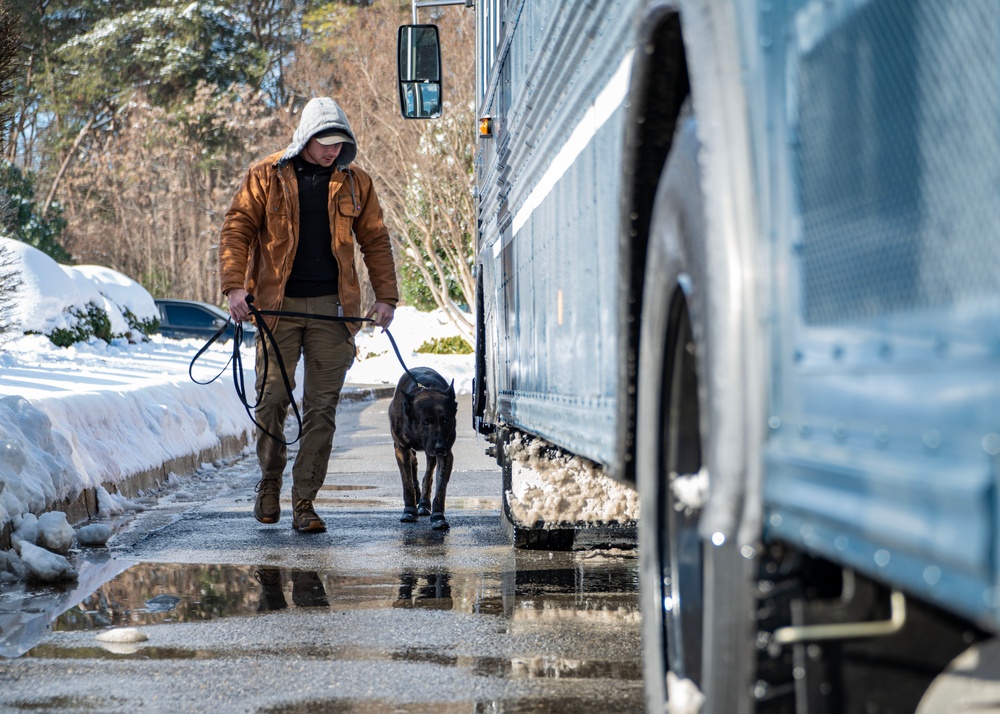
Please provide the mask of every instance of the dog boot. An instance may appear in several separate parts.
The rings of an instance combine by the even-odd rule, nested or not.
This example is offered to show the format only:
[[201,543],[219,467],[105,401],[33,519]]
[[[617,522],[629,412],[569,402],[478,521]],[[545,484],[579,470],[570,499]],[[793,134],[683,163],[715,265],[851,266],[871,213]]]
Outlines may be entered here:
[[450,526],[445,517],[444,513],[433,513],[431,516],[431,527],[435,530],[446,530],[450,528]]
[[311,500],[301,499],[295,503],[293,514],[292,528],[300,532],[323,532],[327,530],[325,524],[315,511]]
[[400,522],[409,523],[418,522],[418,512],[417,508],[410,506],[404,508],[403,514],[400,519]]
[[417,512],[418,516],[426,516],[431,515],[431,503],[429,499],[420,499],[418,503]]
[[280,495],[281,483],[280,479],[274,479],[262,478],[254,488],[257,495],[253,513],[255,518],[261,523],[268,524],[273,524],[278,522],[280,518]]

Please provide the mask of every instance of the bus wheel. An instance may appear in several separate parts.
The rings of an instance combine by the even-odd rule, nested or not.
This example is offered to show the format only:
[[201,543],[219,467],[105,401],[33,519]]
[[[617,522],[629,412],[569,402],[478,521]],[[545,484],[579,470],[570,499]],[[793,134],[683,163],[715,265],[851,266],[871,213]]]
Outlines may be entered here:
[[737,545],[718,536],[708,541],[699,530],[702,507],[711,491],[710,464],[705,448],[713,419],[707,405],[720,402],[706,369],[707,337],[705,229],[695,119],[682,120],[657,191],[646,261],[639,355],[636,474],[642,507],[639,530],[644,673],[648,711],[663,712],[670,694],[671,711],[735,714],[752,710],[749,684],[754,670],[752,604],[748,586],[753,563],[741,557]]

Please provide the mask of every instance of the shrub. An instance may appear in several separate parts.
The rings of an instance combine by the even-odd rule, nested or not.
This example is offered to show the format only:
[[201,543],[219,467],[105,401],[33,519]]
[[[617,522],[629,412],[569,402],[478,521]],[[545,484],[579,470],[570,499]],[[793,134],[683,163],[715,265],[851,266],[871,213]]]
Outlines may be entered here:
[[86,321],[90,327],[92,334],[105,342],[109,342],[116,336],[112,332],[110,318],[105,310],[91,303],[87,305]]
[[145,320],[139,318],[126,307],[122,311],[125,319],[132,331],[148,336],[154,333],[158,330],[160,323],[159,319],[155,317]]
[[0,339],[12,328],[11,324],[16,304],[16,297],[17,291],[21,285],[21,279],[20,274],[17,270],[16,260],[6,247],[0,246]]
[[78,342],[87,340],[93,332],[92,328],[87,319],[86,313],[75,308],[71,308],[68,313],[73,319],[72,327],[68,328],[56,328],[49,333],[48,337],[56,346],[63,347],[68,347]]
[[471,354],[473,350],[466,340],[457,335],[444,338],[436,338],[425,341],[416,351],[417,353],[438,354]]
[[55,346],[68,347],[78,342],[85,341],[94,336],[109,343],[115,336],[112,332],[110,319],[104,309],[90,302],[85,311],[75,308],[69,308],[68,313],[72,319],[72,327],[54,329],[48,336]]

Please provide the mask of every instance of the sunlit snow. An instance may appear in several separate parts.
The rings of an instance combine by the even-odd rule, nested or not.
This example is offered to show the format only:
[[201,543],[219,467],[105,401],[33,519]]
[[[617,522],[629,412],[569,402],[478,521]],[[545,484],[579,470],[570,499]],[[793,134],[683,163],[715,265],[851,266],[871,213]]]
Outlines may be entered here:
[[[95,488],[102,516],[127,509],[128,503],[112,486],[174,459],[195,455],[217,446],[229,436],[252,440],[252,424],[237,397],[228,371],[209,386],[195,384],[188,375],[190,360],[203,344],[201,340],[170,340],[158,335],[134,344],[120,337],[109,344],[96,338],[61,349],[42,334],[24,335],[23,331],[47,332],[65,323],[66,308],[85,309],[88,302],[112,305],[119,313],[128,308],[140,320],[155,316],[155,304],[146,290],[123,275],[99,266],[63,267],[28,245],[1,238],[0,242],[15,256],[21,279],[11,317],[17,328],[8,330],[0,350],[0,529],[8,523],[20,527],[23,514],[46,512],[59,500],[76,498],[84,489]],[[470,392],[474,361],[471,355],[433,355],[413,353],[427,338],[458,335],[439,312],[425,313],[401,306],[390,329],[408,366],[430,366],[455,383],[457,393]],[[403,372],[386,335],[368,329],[357,336],[358,359],[348,375],[346,389],[395,384]],[[226,369],[232,346],[215,346],[194,367],[194,376],[204,382]],[[252,354],[248,351],[246,383],[253,385]]]

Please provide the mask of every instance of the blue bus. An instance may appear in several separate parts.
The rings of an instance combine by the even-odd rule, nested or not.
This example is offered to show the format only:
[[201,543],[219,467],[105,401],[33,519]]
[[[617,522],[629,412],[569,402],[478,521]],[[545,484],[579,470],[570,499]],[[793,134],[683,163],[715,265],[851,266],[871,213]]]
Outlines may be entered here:
[[1000,699],[1000,69],[1000,2],[980,0],[477,0],[477,110],[482,121],[477,154],[477,367],[474,409],[477,429],[496,437],[498,460],[511,436],[525,433],[599,465],[607,474],[638,488],[644,672],[648,711],[694,712],[940,712],[996,710]]

